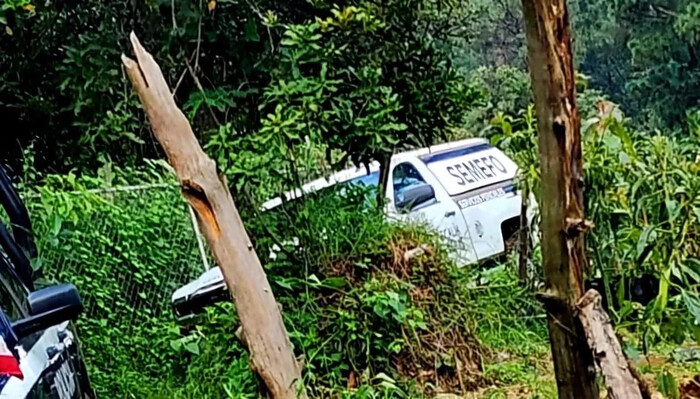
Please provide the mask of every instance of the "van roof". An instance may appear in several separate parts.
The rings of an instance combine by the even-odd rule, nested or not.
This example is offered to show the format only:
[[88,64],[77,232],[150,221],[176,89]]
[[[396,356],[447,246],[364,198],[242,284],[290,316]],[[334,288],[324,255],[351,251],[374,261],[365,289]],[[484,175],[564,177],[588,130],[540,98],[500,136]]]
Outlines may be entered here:
[[482,144],[488,144],[488,140],[481,138],[470,138],[457,141],[439,144],[415,150],[408,151],[395,154],[395,155],[391,158],[399,163],[408,158],[416,157],[421,158],[427,155],[438,155],[438,154],[454,150],[460,148],[464,148],[476,146]]
[[[299,188],[285,192],[284,196],[287,201],[298,198],[307,193],[311,193],[337,184],[346,182],[355,178],[370,174],[379,170],[379,163],[375,161],[366,166],[357,167],[353,167],[334,173],[327,177],[323,177],[309,182]],[[392,156],[391,166],[403,162],[408,159],[421,158],[427,155],[436,155],[458,149],[471,147],[479,145],[488,144],[487,140],[480,138],[469,138],[462,140],[444,143],[418,149],[397,153]],[[262,210],[270,210],[282,204],[282,197],[276,197],[267,201],[262,204]]]

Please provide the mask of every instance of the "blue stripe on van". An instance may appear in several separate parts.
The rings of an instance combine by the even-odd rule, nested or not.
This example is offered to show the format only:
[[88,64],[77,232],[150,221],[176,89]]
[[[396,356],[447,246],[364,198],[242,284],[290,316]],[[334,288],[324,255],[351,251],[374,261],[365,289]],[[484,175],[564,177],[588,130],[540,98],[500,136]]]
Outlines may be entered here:
[[452,150],[431,155],[427,155],[421,158],[423,162],[427,164],[469,154],[486,150],[492,148],[489,144],[483,143],[485,144],[481,144],[464,148],[460,148]]

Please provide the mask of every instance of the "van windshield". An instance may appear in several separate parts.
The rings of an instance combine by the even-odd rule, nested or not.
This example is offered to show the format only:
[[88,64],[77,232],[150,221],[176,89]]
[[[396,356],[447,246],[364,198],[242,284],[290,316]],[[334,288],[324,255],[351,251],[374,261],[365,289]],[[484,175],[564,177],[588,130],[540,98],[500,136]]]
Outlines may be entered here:
[[346,193],[348,188],[353,187],[361,187],[373,189],[377,189],[379,182],[379,170],[371,173],[353,178],[345,181],[339,182],[335,184],[307,194],[324,195],[334,191],[339,195],[342,196]]
[[[313,194],[317,195],[335,191],[341,195],[344,193],[347,187],[356,187],[377,188],[379,183],[379,171],[375,171],[368,174],[365,174],[346,180],[329,184],[324,184],[322,188],[312,188],[304,190],[303,195],[299,189],[293,197],[287,200],[288,203],[292,203],[307,195]],[[262,205],[263,210],[269,211],[274,209],[283,204],[281,197],[277,197],[268,201]]]

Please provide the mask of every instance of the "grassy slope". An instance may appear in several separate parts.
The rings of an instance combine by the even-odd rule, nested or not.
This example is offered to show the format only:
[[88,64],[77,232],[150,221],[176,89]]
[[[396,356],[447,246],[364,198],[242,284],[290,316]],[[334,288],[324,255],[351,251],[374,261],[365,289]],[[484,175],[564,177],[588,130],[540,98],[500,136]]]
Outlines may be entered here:
[[[477,309],[471,310],[478,325],[477,334],[482,343],[492,351],[483,365],[485,375],[493,381],[493,385],[467,395],[468,399],[489,398],[556,398],[556,384],[554,378],[544,315],[540,310],[527,315],[523,313],[527,307],[537,307],[532,296],[517,286],[513,268],[507,269],[502,265],[481,273],[481,279],[488,275],[488,285],[473,288],[473,300]],[[700,374],[700,351],[695,344],[689,343],[681,348],[671,344],[655,346],[647,356],[635,350],[627,351],[636,369],[651,389],[665,391],[658,386],[671,375],[672,384],[682,385]],[[627,344],[636,345],[639,338],[637,334],[622,332]],[[690,357],[684,361],[676,359],[680,350]],[[674,397],[667,394],[663,397]]]

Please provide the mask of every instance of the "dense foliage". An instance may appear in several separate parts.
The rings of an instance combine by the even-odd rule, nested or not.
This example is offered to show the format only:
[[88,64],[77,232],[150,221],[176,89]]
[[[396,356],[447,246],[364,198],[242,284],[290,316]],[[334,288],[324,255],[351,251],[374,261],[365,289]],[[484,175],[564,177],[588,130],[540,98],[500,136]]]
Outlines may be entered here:
[[[310,197],[300,204],[260,215],[249,224],[259,253],[267,253],[276,245],[282,245],[275,258],[267,261],[265,267],[279,301],[296,351],[305,357],[304,383],[314,397],[417,397],[429,392],[472,390],[488,382],[482,374],[482,361],[489,353],[476,338],[476,315],[495,311],[478,306],[468,311],[476,301],[470,271],[454,269],[438,236],[421,227],[388,223],[374,203],[374,193],[361,187],[353,190],[333,191]],[[48,281],[73,281],[83,294],[87,310],[77,325],[93,383],[99,394],[109,397],[257,397],[259,385],[248,365],[245,348],[232,337],[239,323],[230,303],[214,306],[182,332],[170,313],[169,298],[174,288],[201,273],[201,265],[184,204],[171,180],[156,177],[164,171],[155,167],[140,173],[116,168],[98,178],[46,176],[47,184],[25,194],[35,222],[41,256],[37,267]],[[97,193],[89,190],[123,183],[159,184],[145,191]],[[516,293],[514,310],[526,314],[534,309],[530,302],[516,299],[529,295],[509,284]],[[424,252],[406,260],[405,253],[420,247]],[[483,277],[480,284],[497,280],[492,277]]]
[[[260,201],[338,168],[385,160],[391,152],[451,139],[485,135],[520,165],[522,191],[539,193],[539,159],[519,0],[403,1],[150,0],[146,1],[0,0],[0,118],[4,123],[0,160],[24,178],[22,187],[36,225],[41,257],[34,265],[47,280],[73,281],[85,296],[90,316],[78,322],[94,385],[105,397],[257,397],[261,387],[249,368],[245,348],[231,337],[239,322],[230,304],[213,307],[185,332],[170,317],[168,299],[174,289],[200,272],[197,248],[180,242],[193,237],[185,207],[167,170],[147,160],[162,155],[120,65],[119,54],[128,50],[127,35],[133,29],[155,56],[201,143],[226,176],[260,255],[278,247],[277,257],[264,261],[297,353],[305,356],[304,383],[313,397],[416,397],[441,391],[462,392],[487,385],[511,382],[542,365],[517,363],[509,356],[546,356],[543,316],[529,289],[514,283],[512,260],[456,271],[446,255],[451,250],[422,226],[387,224],[373,195],[366,190],[323,193],[263,214],[257,211]],[[579,101],[583,118],[586,209],[595,226],[587,240],[591,278],[598,281],[629,353],[700,338],[700,236],[700,60],[700,6],[693,0],[568,0],[574,28]],[[132,184],[158,185],[159,189],[121,193],[88,191]],[[532,287],[542,278],[537,247],[529,260]],[[403,255],[418,247],[425,253],[407,261]],[[666,369],[659,385],[673,386]],[[124,276],[134,280],[133,289],[124,290]],[[546,388],[532,395],[550,395]]]
[[437,46],[441,32],[426,19],[436,6],[423,1],[376,3],[369,1],[349,2],[341,6],[323,2],[191,2],[137,2],[125,7],[119,2],[52,2],[37,4],[3,1],[3,24],[6,29],[0,50],[2,69],[0,107],[3,119],[13,121],[9,147],[3,146],[2,158],[16,165],[21,148],[33,142],[39,169],[65,170],[78,165],[92,166],[106,159],[131,165],[144,156],[158,154],[119,64],[119,52],[127,50],[126,34],[134,29],[156,56],[178,100],[205,141],[225,135],[226,149],[235,142],[245,147],[259,147],[270,129],[295,127],[287,136],[291,140],[324,138],[330,149],[341,148],[356,162],[365,161],[377,152],[386,152],[399,145],[427,142],[442,135],[451,121],[458,121],[470,96],[456,72],[450,66],[449,56]]
[[700,71],[700,44],[698,40],[700,12],[697,2],[690,0],[619,0],[614,2],[606,1],[581,2],[581,15],[579,24],[587,54],[580,59],[582,71],[591,75],[593,84],[610,95],[614,101],[618,102],[640,122],[653,127],[670,125],[676,128],[683,128],[687,109],[698,107],[699,94],[698,78]]
[[[526,61],[519,3],[514,0],[376,2],[364,0],[342,2],[192,1],[100,2],[3,0],[0,7],[0,66],[0,117],[9,122],[7,143],[0,152],[0,159],[17,166],[23,149],[33,143],[39,168],[64,171],[77,166],[95,166],[106,160],[136,165],[142,157],[159,155],[120,66],[119,53],[127,50],[127,33],[134,29],[156,56],[177,98],[205,141],[214,140],[214,147],[260,149],[268,130],[284,127],[290,141],[321,137],[328,148],[345,150],[338,157],[325,156],[338,165],[346,157],[359,162],[391,149],[445,137],[448,128],[472,127],[484,118],[463,119],[483,99],[468,80],[486,83],[492,106],[504,106],[513,101],[502,97],[501,84],[506,69],[523,70]],[[582,73],[590,76],[590,84],[621,104],[636,123],[684,129],[685,111],[698,106],[698,5],[691,0],[659,1],[571,1],[570,5],[576,36],[577,62]],[[527,90],[516,93],[518,111],[529,98]]]
[[[619,107],[594,93],[582,93],[582,103],[596,107],[584,106],[583,141],[587,216],[596,224],[587,241],[591,267],[588,276],[601,278],[604,283],[601,287],[619,328],[638,332],[637,338],[644,348],[660,342],[672,342],[679,345],[689,338],[696,336],[700,312],[700,298],[697,293],[700,274],[700,254],[697,242],[700,229],[700,166],[696,150],[700,144],[694,115],[688,122],[691,136],[671,137],[633,129]],[[538,164],[535,124],[531,109],[519,116],[500,115],[493,120],[495,130],[490,138],[512,155],[522,167],[524,180],[531,186],[537,186]],[[647,295],[640,295],[634,292],[643,288]]]

